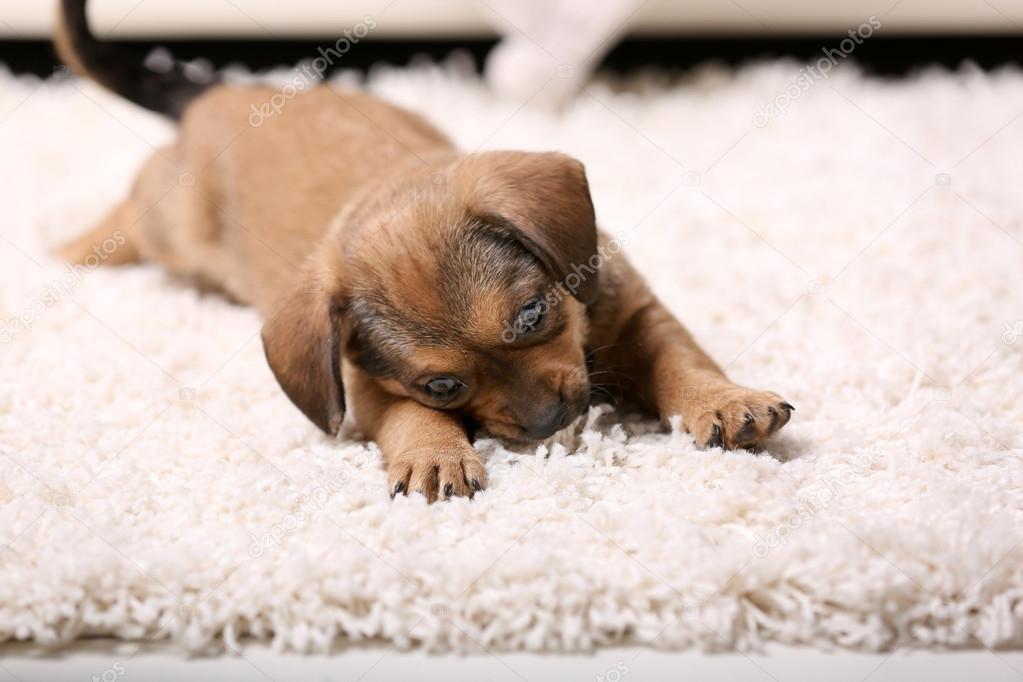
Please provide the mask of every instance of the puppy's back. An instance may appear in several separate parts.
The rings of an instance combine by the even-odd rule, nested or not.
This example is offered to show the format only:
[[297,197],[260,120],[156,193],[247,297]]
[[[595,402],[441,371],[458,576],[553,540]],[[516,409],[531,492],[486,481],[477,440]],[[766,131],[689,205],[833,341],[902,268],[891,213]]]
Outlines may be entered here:
[[217,242],[203,246],[217,253],[218,273],[208,273],[207,278],[227,278],[229,291],[242,301],[265,309],[287,284],[341,211],[384,184],[454,155],[449,140],[422,118],[366,94],[315,87],[295,95],[265,116],[266,108],[282,92],[266,86],[212,87],[192,103],[184,115],[175,154],[194,177],[197,199],[217,209],[206,214],[214,225],[202,233]]

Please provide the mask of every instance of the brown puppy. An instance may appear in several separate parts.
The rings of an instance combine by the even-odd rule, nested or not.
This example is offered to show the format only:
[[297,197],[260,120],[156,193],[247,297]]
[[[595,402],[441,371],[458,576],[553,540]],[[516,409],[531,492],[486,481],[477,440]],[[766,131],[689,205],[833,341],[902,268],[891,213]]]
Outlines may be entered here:
[[584,169],[578,161],[557,153],[492,152],[461,155],[439,131],[417,116],[364,94],[318,87],[297,95],[278,111],[263,106],[280,93],[266,87],[196,86],[176,71],[153,75],[115,47],[94,40],[87,29],[83,0],[63,0],[56,44],[68,64],[135,102],[182,120],[178,142],[154,155],[142,169],[131,195],[92,231],[63,251],[68,260],[82,261],[95,244],[117,233],[128,238],[111,262],[150,260],[260,310],[266,320],[262,335],[269,364],[286,394],[322,431],[337,435],[346,411],[346,392],[357,424],[382,447],[392,493],[422,492],[428,499],[472,494],[486,486],[486,472],[469,439],[477,429],[517,442],[544,439],[574,420],[590,403],[592,376],[615,396],[667,419],[677,414],[700,445],[754,448],[788,422],[792,407],[775,394],[734,385],[654,296],[613,242],[597,230]]

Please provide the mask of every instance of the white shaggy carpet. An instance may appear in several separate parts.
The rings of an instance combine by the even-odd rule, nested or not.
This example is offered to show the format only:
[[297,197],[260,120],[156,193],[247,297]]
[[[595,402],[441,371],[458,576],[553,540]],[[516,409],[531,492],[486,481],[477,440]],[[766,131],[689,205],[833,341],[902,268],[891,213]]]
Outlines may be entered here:
[[371,639],[434,650],[583,650],[608,643],[749,650],[766,641],[877,649],[936,645],[1002,647],[1023,645],[1023,361],[1023,253],[1019,182],[1023,174],[1023,73],[934,72],[892,82],[864,78],[846,64],[790,101],[785,115],[753,126],[753,114],[800,77],[798,63],[771,63],[735,71],[707,68],[679,82],[656,76],[596,84],[559,116],[492,97],[456,63],[374,74],[373,91],[427,113],[467,148],[559,148],[586,161],[600,222],[611,231],[629,230],[629,252],[658,291],[737,381],[780,392],[798,408],[793,421],[763,455],[698,450],[685,433],[667,434],[650,422],[594,410],[584,425],[534,454],[481,441],[492,483],[485,495],[428,507],[421,498],[389,499],[377,448],[357,439],[327,440],[283,397],[264,362],[255,313],[183,287],[152,266],[70,273],[46,256],[48,248],[81,230],[125,192],[140,161],[173,135],[169,125],[82,82],[41,83],[0,73],[0,334],[0,638],[56,643],[87,635],[173,640],[192,650],[217,649],[251,635],[300,652]]

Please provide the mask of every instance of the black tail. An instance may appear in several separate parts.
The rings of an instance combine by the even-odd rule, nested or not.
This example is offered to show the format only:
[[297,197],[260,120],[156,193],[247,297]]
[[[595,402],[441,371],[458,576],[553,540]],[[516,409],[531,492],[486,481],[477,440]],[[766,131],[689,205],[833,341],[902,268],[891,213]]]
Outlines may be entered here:
[[59,0],[58,13],[54,41],[61,59],[73,70],[90,77],[111,91],[139,105],[178,120],[188,103],[214,83],[197,83],[188,78],[180,64],[175,61],[169,71],[159,73],[145,68],[143,54],[124,46],[97,40],[90,31],[86,15],[86,0]]

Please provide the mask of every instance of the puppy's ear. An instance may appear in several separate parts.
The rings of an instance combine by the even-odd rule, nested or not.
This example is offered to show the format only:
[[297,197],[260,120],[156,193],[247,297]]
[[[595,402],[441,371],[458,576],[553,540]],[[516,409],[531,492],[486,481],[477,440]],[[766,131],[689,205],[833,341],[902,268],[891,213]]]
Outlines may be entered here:
[[265,322],[262,329],[262,339],[267,360],[278,382],[291,401],[313,422],[326,433],[337,436],[345,414],[345,399],[341,373],[340,310],[328,295],[315,283],[311,281],[298,287],[279,301],[276,309]]
[[589,264],[597,251],[597,233],[594,211],[584,168],[581,162],[562,154],[497,151],[467,156],[456,167],[459,181],[471,187],[470,210],[485,223],[497,223],[541,261],[558,281],[567,286],[574,296],[586,305],[595,302],[598,292],[597,271]]

